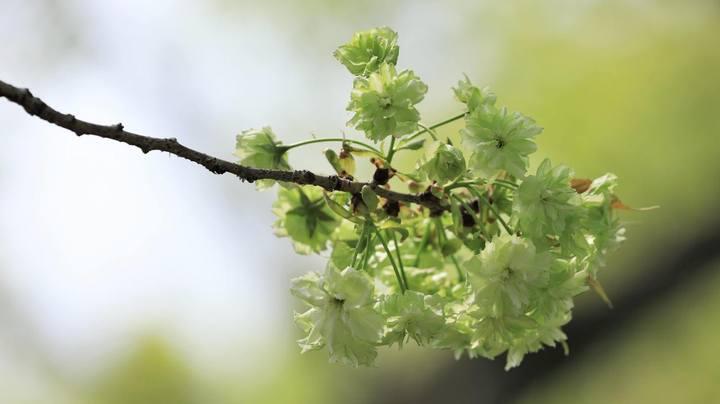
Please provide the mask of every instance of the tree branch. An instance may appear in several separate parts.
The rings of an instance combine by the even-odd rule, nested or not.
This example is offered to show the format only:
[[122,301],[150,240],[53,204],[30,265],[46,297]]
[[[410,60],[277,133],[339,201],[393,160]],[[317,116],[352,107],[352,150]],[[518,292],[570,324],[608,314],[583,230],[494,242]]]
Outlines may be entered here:
[[306,170],[283,171],[249,167],[237,164],[208,155],[183,145],[174,138],[154,138],[126,131],[121,123],[114,125],[101,125],[77,119],[74,115],[62,113],[49,106],[42,100],[31,93],[29,89],[21,89],[0,80],[0,96],[23,107],[27,113],[68,130],[78,135],[92,135],[113,140],[137,147],[145,153],[155,150],[167,152],[198,164],[215,174],[230,173],[245,181],[250,182],[263,179],[267,179],[304,185],[312,185],[321,187],[328,191],[340,191],[354,194],[359,193],[364,185],[370,185],[378,195],[387,199],[400,202],[422,205],[434,211],[444,211],[447,207],[439,199],[428,192],[417,195],[394,192],[378,186],[374,184],[347,180],[334,175],[330,176],[318,175]]

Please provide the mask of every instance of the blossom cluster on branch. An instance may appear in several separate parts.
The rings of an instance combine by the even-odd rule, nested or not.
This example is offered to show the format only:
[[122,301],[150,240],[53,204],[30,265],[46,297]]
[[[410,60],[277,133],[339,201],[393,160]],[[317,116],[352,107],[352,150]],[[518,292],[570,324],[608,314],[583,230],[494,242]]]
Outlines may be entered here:
[[[312,186],[279,181],[278,198],[274,205],[276,235],[289,238],[298,253],[328,255],[327,268],[293,279],[291,291],[304,307],[294,318],[305,335],[299,342],[302,352],[326,348],[331,361],[355,366],[374,364],[378,346],[402,345],[410,341],[435,349],[448,349],[461,356],[493,358],[506,352],[508,369],[518,365],[525,354],[558,344],[568,350],[562,327],[570,320],[574,296],[592,288],[609,303],[597,279],[597,271],[606,264],[606,256],[622,243],[625,231],[615,212],[624,207],[615,194],[617,178],[610,173],[595,179],[576,178],[570,168],[544,160],[534,172],[529,172],[529,156],[538,149],[534,139],[543,131],[532,118],[498,105],[495,94],[464,77],[453,90],[464,112],[434,125],[424,125],[415,106],[423,100],[428,88],[414,72],[397,68],[399,52],[397,33],[384,27],[357,33],[334,54],[354,77],[348,110],[353,115],[348,124],[366,135],[368,142],[342,138],[315,138],[288,145],[281,143],[269,127],[238,134],[236,153],[243,165],[267,169],[290,169],[286,154],[298,147],[319,143],[338,143],[338,148],[324,150],[330,167],[340,179],[354,180],[357,161],[368,159],[375,172],[359,192],[331,192]],[[380,197],[376,190],[393,186],[440,202],[434,209]],[[399,169],[393,162],[398,153],[420,150],[425,153],[411,169]],[[438,127],[463,119],[465,123],[455,144],[437,133]]]

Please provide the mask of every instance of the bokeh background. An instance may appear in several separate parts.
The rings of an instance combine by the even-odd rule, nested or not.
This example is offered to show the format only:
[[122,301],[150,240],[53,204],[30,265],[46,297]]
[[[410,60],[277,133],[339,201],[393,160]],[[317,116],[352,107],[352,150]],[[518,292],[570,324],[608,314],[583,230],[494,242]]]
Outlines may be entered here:
[[[149,154],[103,139],[75,136],[29,116],[4,100],[0,107],[0,403],[470,403],[479,402],[566,403],[720,403],[720,217],[720,2],[707,0],[397,1],[189,1],[0,0],[0,80],[29,88],[56,108],[94,122],[124,123],[127,129],[154,136],[174,136],[191,147],[230,159],[236,132],[269,124],[286,143],[317,135],[358,135],[344,126],[351,77],[330,54],[355,31],[388,24],[401,34],[400,66],[413,68],[431,88],[420,108],[426,123],[437,122],[462,110],[449,89],[464,74],[496,91],[501,103],[534,117],[545,129],[534,163],[545,157],[574,167],[579,177],[594,177],[611,170],[621,178],[620,196],[631,206],[662,205],[658,211],[623,213],[630,238],[600,277],[616,306],[610,311],[593,295],[582,296],[569,331],[571,356],[552,349],[530,357],[521,368],[504,373],[502,360],[454,360],[450,353],[407,348],[381,351],[376,369],[351,369],[328,364],[324,352],[299,355],[288,288],[291,277],[324,267],[322,257],[297,257],[286,239],[276,239],[271,232],[273,192],[261,193],[229,176],[215,176],[183,160],[155,152]],[[292,165],[327,172],[319,145],[290,156]]]

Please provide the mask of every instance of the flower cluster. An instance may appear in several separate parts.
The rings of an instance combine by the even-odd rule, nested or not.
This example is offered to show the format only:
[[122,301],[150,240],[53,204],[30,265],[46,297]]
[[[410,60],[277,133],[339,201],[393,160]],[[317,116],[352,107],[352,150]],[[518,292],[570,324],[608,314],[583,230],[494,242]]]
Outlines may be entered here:
[[[428,89],[410,70],[397,73],[397,34],[386,27],[355,34],[351,42],[338,48],[335,55],[355,77],[348,110],[355,113],[349,124],[362,131],[372,144],[344,138],[315,139],[283,147],[268,128],[239,135],[237,153],[243,164],[267,168],[289,168],[285,153],[298,145],[342,141],[340,150],[325,149],[325,156],[339,177],[354,180],[356,164],[369,155],[375,173],[356,193],[330,192],[309,185],[281,184],[274,208],[276,234],[290,238],[298,254],[320,253],[330,250],[325,270],[306,274],[292,281],[292,293],[304,307],[294,318],[305,335],[298,341],[303,352],[326,348],[331,361],[356,366],[373,364],[380,346],[404,345],[410,341],[430,348],[450,350],[457,356],[494,358],[505,353],[507,369],[519,365],[525,355],[547,346],[568,348],[562,327],[572,319],[573,297],[591,288],[608,300],[597,278],[609,254],[624,240],[625,232],[615,210],[622,205],[616,195],[617,178],[610,173],[593,180],[575,177],[570,168],[544,160],[533,173],[528,173],[529,157],[537,148],[534,139],[542,130],[531,118],[498,105],[496,96],[488,89],[474,86],[466,76],[453,90],[464,107],[461,114],[434,125],[422,125],[416,107]],[[398,187],[439,202],[433,210],[379,197],[378,187]],[[465,125],[459,132],[462,142],[458,147],[435,132],[440,126],[464,118]],[[392,158],[400,153],[425,150],[415,163],[400,165]]]

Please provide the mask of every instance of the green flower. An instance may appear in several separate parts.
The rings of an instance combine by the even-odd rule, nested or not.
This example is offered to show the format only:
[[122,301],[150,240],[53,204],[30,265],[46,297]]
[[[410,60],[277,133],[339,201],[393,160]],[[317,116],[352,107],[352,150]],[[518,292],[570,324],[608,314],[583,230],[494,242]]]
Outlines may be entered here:
[[458,101],[459,101],[467,105],[468,112],[472,113],[479,108],[485,106],[493,106],[496,101],[496,95],[487,87],[481,89],[473,85],[472,84],[466,75],[465,79],[458,82],[458,86],[452,88]]
[[[265,127],[260,130],[250,129],[244,131],[236,137],[236,145],[235,156],[239,158],[239,164],[256,168],[290,170],[291,168],[288,163],[286,153],[287,149],[281,145],[270,127]],[[274,184],[274,180],[258,180],[257,185],[258,189],[266,189]]]
[[507,355],[505,370],[509,370],[520,365],[524,356],[528,353],[533,353],[542,349],[544,345],[548,346],[555,347],[557,342],[563,343],[568,338],[560,328],[571,320],[571,314],[567,312],[558,315],[542,323],[530,328],[519,330],[510,342]]
[[289,188],[281,187],[278,191],[278,199],[273,205],[273,212],[278,218],[274,225],[276,236],[287,236],[292,239],[296,252],[303,254],[308,254],[312,252],[319,252],[325,250],[333,233],[340,223],[340,219],[326,206],[321,189],[311,186],[301,186]]
[[350,42],[341,46],[334,52],[334,56],[355,76],[368,76],[373,72],[377,71],[380,65],[384,63],[396,65],[399,53],[399,48],[397,44],[398,37],[397,33],[387,27],[380,27],[371,29],[367,31],[355,33]]
[[544,275],[542,284],[534,290],[531,300],[530,306],[535,308],[532,315],[533,319],[541,323],[562,314],[569,312],[573,307],[573,297],[582,293],[588,290],[587,281],[588,271],[583,269],[576,258],[567,260],[565,259],[554,259],[546,274]]
[[534,176],[529,176],[522,182],[517,191],[513,205],[513,212],[517,218],[520,230],[527,236],[538,243],[545,243],[548,235],[566,239],[570,238],[575,242],[583,241],[576,239],[572,235],[583,234],[577,229],[582,212],[579,208],[581,201],[580,197],[575,190],[570,187],[570,180],[573,174],[571,170],[565,166],[552,167],[550,160],[546,159],[542,162]]
[[506,316],[516,316],[523,313],[523,309],[528,304],[531,292],[542,280],[542,276],[550,264],[550,256],[545,253],[538,253],[531,241],[512,235],[503,234],[494,238],[483,250],[465,263],[469,281],[475,292],[476,303],[481,310],[481,315],[496,318],[502,318]]
[[317,273],[309,273],[292,281],[291,293],[309,307],[303,314],[296,314],[296,322],[307,335],[298,342],[303,352],[327,347],[331,362],[347,364],[352,366],[365,365],[372,365],[377,354],[376,346],[382,335],[385,320],[374,308],[373,284],[367,275],[349,267],[341,271],[330,265],[324,276]]
[[429,179],[437,181],[439,184],[443,184],[456,178],[465,172],[466,168],[466,163],[461,151],[449,144],[439,143],[430,149],[431,158],[419,167],[419,170],[426,174]]
[[528,167],[528,155],[536,151],[537,147],[532,138],[542,132],[542,128],[538,127],[532,119],[519,113],[509,113],[506,108],[498,109],[487,106],[481,106],[468,115],[466,119],[466,128],[461,130],[463,144],[471,150],[470,165],[479,175],[488,176],[494,175],[498,170],[504,170],[517,177],[523,177]]
[[420,117],[419,113],[415,107],[424,97],[428,87],[409,69],[398,73],[393,65],[384,63],[373,73],[368,77],[359,77],[355,79],[350,102],[346,110],[356,113],[348,123],[357,129],[365,132],[368,138],[375,141],[379,141],[391,135],[398,137],[415,131]]
[[608,173],[594,180],[587,191],[582,194],[582,203],[587,211],[583,224],[584,228],[590,233],[589,237],[592,248],[591,260],[595,267],[604,266],[607,254],[617,249],[625,239],[625,229],[615,214],[612,204],[615,199],[614,189],[617,185],[617,177],[613,174]]
[[442,297],[437,294],[432,295],[433,306],[441,306],[445,319],[445,324],[440,333],[432,341],[432,346],[437,349],[447,349],[452,350],[456,359],[460,358],[465,351],[466,353],[471,345],[477,319],[474,315],[478,308],[474,304],[475,295],[468,283],[456,284],[451,290],[451,296],[446,297]]
[[409,290],[402,294],[393,294],[387,297],[382,304],[382,313],[386,316],[388,330],[383,342],[388,345],[396,343],[401,347],[409,337],[415,340],[419,346],[437,337],[444,325],[444,319],[441,312],[428,303],[430,296]]

